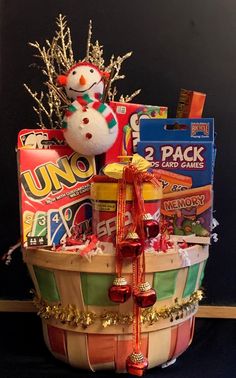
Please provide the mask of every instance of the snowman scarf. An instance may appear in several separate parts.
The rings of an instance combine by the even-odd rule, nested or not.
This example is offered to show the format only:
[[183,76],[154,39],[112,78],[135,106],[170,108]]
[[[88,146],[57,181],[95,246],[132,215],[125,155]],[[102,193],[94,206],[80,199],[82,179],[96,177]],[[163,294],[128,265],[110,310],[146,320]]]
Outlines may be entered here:
[[109,105],[103,103],[94,97],[90,97],[87,93],[82,96],[78,96],[76,100],[69,106],[65,114],[65,118],[63,121],[62,128],[66,129],[67,127],[67,118],[68,118],[76,111],[86,111],[87,108],[92,108],[99,112],[101,114],[102,114],[106,121],[110,133],[112,133],[117,123],[116,119]]

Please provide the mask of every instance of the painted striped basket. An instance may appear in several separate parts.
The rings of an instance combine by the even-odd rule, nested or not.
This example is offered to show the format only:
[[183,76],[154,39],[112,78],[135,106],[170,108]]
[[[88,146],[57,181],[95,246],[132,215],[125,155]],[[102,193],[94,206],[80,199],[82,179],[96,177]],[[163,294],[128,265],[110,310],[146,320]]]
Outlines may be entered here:
[[[132,352],[132,326],[129,322],[132,314],[132,298],[124,304],[118,305],[110,301],[107,294],[115,276],[115,262],[113,254],[106,254],[94,256],[89,261],[75,253],[63,252],[54,252],[44,249],[25,249],[23,255],[33,281],[38,299],[37,305],[42,318],[44,339],[48,348],[55,357],[66,362],[75,367],[95,371],[101,369],[112,369],[118,372],[125,372],[125,364],[127,356]],[[208,257],[208,246],[195,245],[182,251],[171,250],[166,253],[146,254],[146,278],[157,291],[158,300],[153,308],[143,313],[142,336],[142,351],[149,361],[149,368],[163,364],[177,357],[184,352],[192,341],[194,329],[194,319],[198,306],[198,299],[199,289],[204,273],[205,264]],[[123,269],[124,276],[131,281],[131,264],[126,264]]]

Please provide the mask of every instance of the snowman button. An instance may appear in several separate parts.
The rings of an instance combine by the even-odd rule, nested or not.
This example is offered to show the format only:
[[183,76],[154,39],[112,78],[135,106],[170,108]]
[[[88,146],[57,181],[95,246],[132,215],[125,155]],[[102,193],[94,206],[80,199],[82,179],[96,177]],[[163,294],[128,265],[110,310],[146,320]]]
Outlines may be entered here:
[[83,120],[82,120],[84,124],[88,124],[89,123],[89,119],[87,118],[83,118]]

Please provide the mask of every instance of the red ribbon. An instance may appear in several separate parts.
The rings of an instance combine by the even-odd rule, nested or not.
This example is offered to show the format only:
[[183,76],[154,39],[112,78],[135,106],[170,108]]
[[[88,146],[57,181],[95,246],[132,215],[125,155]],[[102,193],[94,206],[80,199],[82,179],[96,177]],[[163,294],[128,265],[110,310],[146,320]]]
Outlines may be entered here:
[[[160,187],[160,184],[157,178],[152,174],[148,172],[140,172],[135,166],[130,163],[130,164],[124,166],[122,178],[118,182],[117,219],[116,250],[116,270],[119,277],[121,276],[122,270],[122,259],[119,250],[119,244],[125,237],[124,233],[125,227],[126,196],[126,190],[127,184],[132,185],[133,202],[132,209],[132,215],[133,221],[132,228],[130,231],[138,233],[142,246],[142,254],[133,260],[133,269],[132,282],[133,290],[137,288],[140,283],[145,280],[145,255],[144,251],[145,243],[145,234],[143,224],[143,217],[145,213],[145,206],[142,191],[143,183],[148,182],[156,186]],[[141,346],[141,308],[134,303],[133,306],[133,316],[134,320],[133,325],[133,349],[135,353],[139,353]]]

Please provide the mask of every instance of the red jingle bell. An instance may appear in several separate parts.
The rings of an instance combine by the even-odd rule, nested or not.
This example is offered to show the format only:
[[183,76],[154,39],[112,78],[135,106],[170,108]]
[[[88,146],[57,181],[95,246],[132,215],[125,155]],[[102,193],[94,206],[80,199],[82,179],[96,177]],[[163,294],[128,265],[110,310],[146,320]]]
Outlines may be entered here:
[[143,220],[144,230],[145,234],[148,239],[151,238],[155,238],[159,233],[159,223],[154,219],[150,213],[147,213],[143,215]]
[[142,282],[144,283],[139,284],[137,289],[135,290],[133,294],[135,303],[136,303],[138,307],[145,308],[150,307],[154,305],[157,299],[156,291],[152,288],[151,287],[150,283],[146,282]]
[[128,373],[139,377],[143,375],[148,366],[148,360],[144,357],[142,353],[137,353],[133,352],[130,356],[128,356],[126,363],[126,368]]
[[135,232],[129,232],[126,237],[126,239],[120,242],[119,245],[119,251],[122,257],[125,258],[135,258],[142,254],[142,245],[139,237],[137,233]]
[[131,294],[131,286],[127,284],[127,282],[125,278],[123,277],[118,277],[113,281],[113,285],[109,288],[108,296],[109,295],[110,300],[116,303],[123,303],[127,301],[130,298]]

